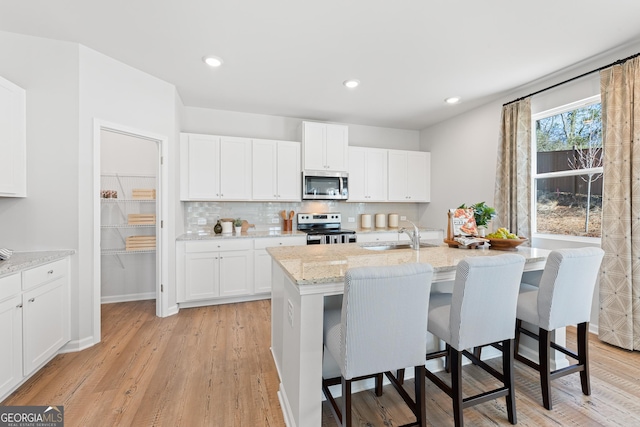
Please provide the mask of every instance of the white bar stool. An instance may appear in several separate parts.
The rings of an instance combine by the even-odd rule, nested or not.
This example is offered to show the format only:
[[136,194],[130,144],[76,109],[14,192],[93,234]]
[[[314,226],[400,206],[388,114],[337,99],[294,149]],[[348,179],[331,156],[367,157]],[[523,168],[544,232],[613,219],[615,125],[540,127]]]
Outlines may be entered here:
[[[432,266],[427,264],[407,264],[395,266],[373,267],[362,267],[350,269],[346,272],[344,294],[341,309],[327,310],[324,320],[324,342],[328,351],[340,367],[341,377],[323,380],[323,390],[330,403],[333,414],[342,426],[351,426],[351,382],[357,380],[376,377],[376,395],[382,395],[382,372],[386,373],[393,385],[416,416],[416,422],[408,425],[426,427],[425,413],[424,380],[427,316],[433,272]],[[415,402],[408,394],[389,371],[415,366]],[[340,409],[330,392],[329,386],[342,383],[342,404]]]
[[[552,410],[550,380],[580,371],[582,392],[586,395],[590,395],[589,363],[588,350],[589,323],[594,289],[604,252],[602,249],[593,247],[552,251],[547,259],[539,286],[535,286],[525,283],[521,284],[517,307],[516,338],[516,359],[539,371],[542,391],[543,405],[548,410]],[[577,324],[577,353],[570,350],[551,341],[551,334],[555,329]],[[534,362],[518,354],[518,346],[521,332],[538,340],[539,363]],[[550,351],[551,347],[577,360],[575,364],[554,371],[550,371]],[[522,327],[523,321],[531,324],[538,328],[538,335]]]
[[[448,293],[432,295],[429,306],[428,323],[428,331],[446,343],[447,349],[427,354],[427,360],[446,357],[447,371],[451,370],[451,387],[432,372],[425,370],[427,377],[452,398],[454,421],[456,426],[463,426],[463,409],[490,400],[505,396],[509,421],[513,424],[517,423],[514,389],[513,362],[513,348],[512,344],[515,334],[513,326],[515,321],[518,290],[524,268],[525,258],[516,254],[505,254],[501,255],[464,258],[458,265],[452,294]],[[462,359],[463,355],[485,370],[504,384],[499,388],[472,396],[463,398],[462,389]],[[502,374],[486,364],[464,349],[498,343],[502,352]]]

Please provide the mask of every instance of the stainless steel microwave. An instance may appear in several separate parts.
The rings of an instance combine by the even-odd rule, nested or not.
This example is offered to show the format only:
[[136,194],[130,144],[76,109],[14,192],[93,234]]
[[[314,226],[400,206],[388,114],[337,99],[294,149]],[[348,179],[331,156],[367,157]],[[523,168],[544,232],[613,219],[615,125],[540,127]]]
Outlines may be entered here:
[[344,172],[310,171],[302,171],[302,200],[348,200],[348,173]]

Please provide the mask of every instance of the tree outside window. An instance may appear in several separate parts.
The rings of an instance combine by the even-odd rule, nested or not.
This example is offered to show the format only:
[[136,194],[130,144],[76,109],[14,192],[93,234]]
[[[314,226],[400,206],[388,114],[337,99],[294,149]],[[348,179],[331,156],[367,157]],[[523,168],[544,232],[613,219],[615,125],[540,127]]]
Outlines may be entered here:
[[537,234],[567,235],[593,237],[601,237],[602,179],[602,170],[603,162],[601,105],[599,96],[533,116],[535,142],[532,145],[536,151],[532,163],[534,168],[533,175],[535,192],[534,229]]

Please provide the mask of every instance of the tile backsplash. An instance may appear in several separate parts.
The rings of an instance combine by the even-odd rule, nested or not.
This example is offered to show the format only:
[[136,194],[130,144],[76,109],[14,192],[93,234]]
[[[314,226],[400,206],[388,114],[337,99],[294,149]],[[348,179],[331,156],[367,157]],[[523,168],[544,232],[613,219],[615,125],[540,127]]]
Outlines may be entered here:
[[[348,229],[356,229],[360,227],[360,214],[395,213],[405,217],[409,220],[415,221],[418,217],[418,205],[413,203],[353,203],[333,201],[320,202],[314,201],[286,203],[280,202],[183,202],[186,233],[210,232],[219,218],[242,218],[255,225],[256,230],[280,229],[282,225],[279,213],[283,210],[288,212],[292,210],[296,213],[319,213],[338,212],[342,214],[342,227]],[[297,227],[296,219],[294,218],[293,229]],[[350,218],[354,218],[354,222],[349,222]]]

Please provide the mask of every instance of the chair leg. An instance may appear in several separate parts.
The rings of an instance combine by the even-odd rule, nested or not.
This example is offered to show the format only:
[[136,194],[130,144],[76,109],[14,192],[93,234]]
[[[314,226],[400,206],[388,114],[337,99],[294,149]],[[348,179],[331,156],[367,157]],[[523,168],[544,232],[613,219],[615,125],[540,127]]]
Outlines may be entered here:
[[352,427],[351,400],[351,380],[346,380],[343,376],[341,380],[342,386],[342,406],[341,411],[342,419],[340,420],[343,427]]
[[514,355],[513,340],[504,340],[502,343],[503,377],[504,386],[508,388],[509,392],[506,396],[506,403],[509,422],[514,425],[517,423],[516,406],[515,391],[514,372],[513,368],[514,360]]
[[582,390],[585,395],[591,395],[589,368],[588,339],[589,339],[588,326],[589,322],[584,322],[577,325],[577,336],[578,358],[579,356],[578,362],[583,368],[580,374]]
[[463,406],[462,383],[462,352],[450,347],[449,348],[449,354],[451,373],[451,384],[453,405],[454,421],[456,427],[463,427]]
[[450,373],[451,373],[451,352],[454,351],[449,344],[446,344],[446,348],[447,354],[445,357],[445,362],[444,366],[445,372]]
[[520,330],[522,327],[522,320],[518,319],[516,319],[515,335],[514,346],[514,355],[518,355],[519,353],[520,332]]
[[379,397],[383,395],[383,373],[377,373],[375,377],[375,395]]
[[415,395],[416,403],[415,407],[416,423],[419,427],[427,427],[426,416],[426,400],[425,371],[425,365],[415,366],[414,371]]
[[404,368],[402,369],[398,369],[396,372],[396,377],[398,381],[398,383],[402,385],[404,382],[404,378],[405,370]]
[[543,328],[539,328],[539,367],[541,384],[541,388],[543,400],[543,406],[548,410],[552,409],[550,382],[550,337],[551,333]]

